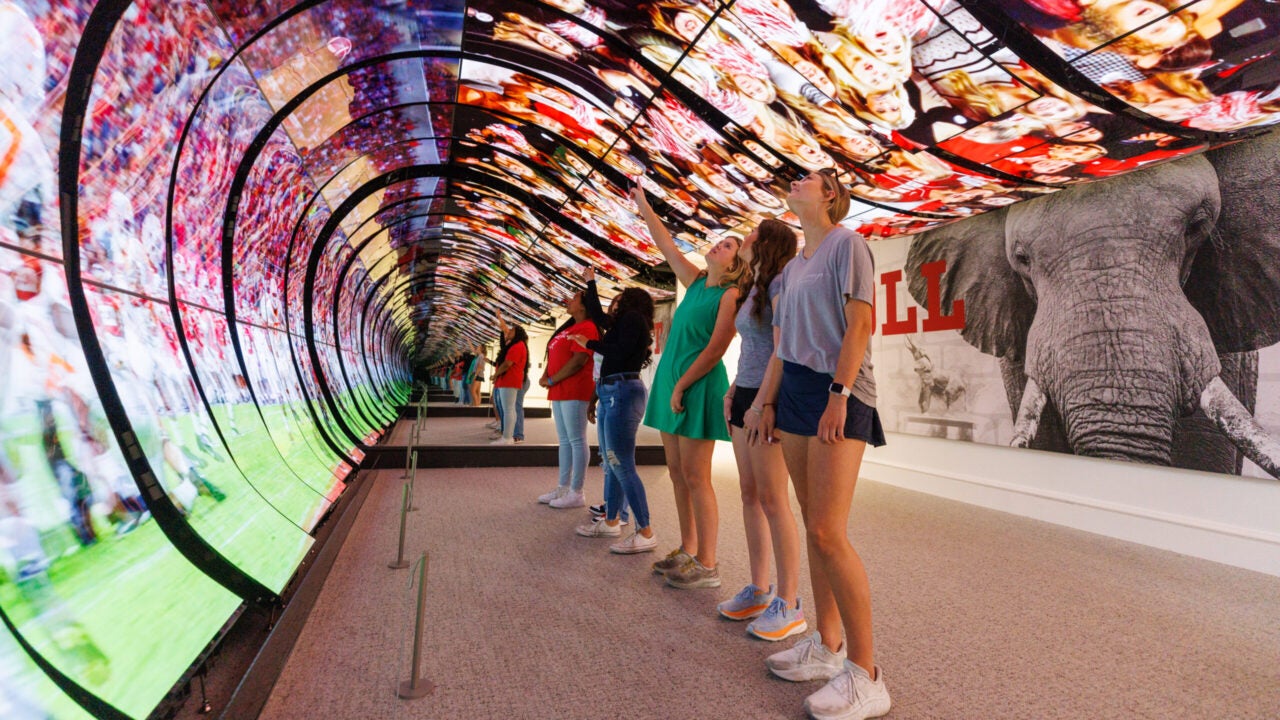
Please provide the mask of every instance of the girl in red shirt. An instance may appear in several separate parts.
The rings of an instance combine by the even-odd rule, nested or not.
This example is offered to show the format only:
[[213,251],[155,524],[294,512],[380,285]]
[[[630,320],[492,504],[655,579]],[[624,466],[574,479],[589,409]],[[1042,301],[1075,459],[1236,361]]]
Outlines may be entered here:
[[515,443],[514,436],[517,417],[517,396],[520,392],[527,376],[528,360],[527,333],[520,325],[506,326],[499,317],[500,322],[503,326],[505,344],[494,364],[496,365],[494,387],[497,401],[496,405],[502,424],[502,437],[492,441],[491,444],[510,445]]

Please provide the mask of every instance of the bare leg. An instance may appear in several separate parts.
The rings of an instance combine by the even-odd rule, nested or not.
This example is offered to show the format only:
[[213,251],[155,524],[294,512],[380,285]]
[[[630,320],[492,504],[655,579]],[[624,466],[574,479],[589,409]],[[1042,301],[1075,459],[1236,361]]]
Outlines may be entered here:
[[777,562],[777,596],[787,602],[788,607],[794,607],[798,592],[800,557],[800,546],[797,526],[790,503],[787,469],[781,448],[776,444],[750,447],[750,458],[756,485],[756,492],[762,511],[766,518],[774,555]]
[[750,457],[751,449],[743,430],[739,428],[730,428],[738,471],[744,524],[748,551],[752,585],[766,590],[769,584],[772,544],[769,523],[761,504],[757,489],[759,484],[753,472],[753,464]]
[[814,547],[812,537],[808,532],[812,499],[810,495],[809,470],[809,438],[779,431],[785,462],[795,488],[806,530],[806,539],[810,568],[810,577],[814,598],[814,625],[820,634],[824,645],[832,651],[838,651],[843,643],[842,634],[843,630],[834,596],[827,581],[821,558]]
[[815,556],[820,558],[829,592],[833,594],[848,644],[848,658],[874,677],[874,653],[869,581],[863,563],[848,538],[849,515],[862,457],[867,443],[859,440],[846,440],[827,446],[813,437],[809,441],[808,464],[810,509],[806,518],[806,530],[812,566]]
[[715,568],[718,531],[718,505],[711,479],[711,463],[714,446],[713,440],[678,437],[683,475],[693,513],[694,523],[699,541],[698,550],[695,556],[702,565],[708,568]]
[[690,555],[696,555],[699,548],[699,539],[694,519],[688,488],[685,482],[681,461],[680,446],[677,436],[666,432],[661,432],[667,467],[672,481],[681,539],[681,547]]

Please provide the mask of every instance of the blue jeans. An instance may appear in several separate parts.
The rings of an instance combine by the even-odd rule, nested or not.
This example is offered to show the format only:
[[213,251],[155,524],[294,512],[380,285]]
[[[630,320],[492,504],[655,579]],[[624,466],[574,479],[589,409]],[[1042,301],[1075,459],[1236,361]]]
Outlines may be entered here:
[[509,440],[513,439],[516,423],[512,421],[516,416],[515,408],[517,396],[520,391],[516,388],[504,388],[495,388],[496,401],[495,405],[498,409],[498,413],[501,423],[501,430],[503,438]]
[[550,402],[559,443],[559,487],[568,487],[574,492],[581,492],[583,488],[588,457],[586,438],[587,412],[587,401],[573,400],[559,400]]
[[516,396],[515,403],[514,439],[521,440],[525,439],[524,430],[524,422],[525,418],[524,403],[525,396],[530,387],[530,380],[526,377]]
[[649,526],[649,514],[645,489],[637,471],[635,459],[636,435],[645,411],[647,391],[642,380],[635,379],[606,384],[602,382],[597,389],[599,399],[597,414],[599,446],[605,472],[605,495],[607,520],[617,519],[624,500],[629,504],[638,530]]

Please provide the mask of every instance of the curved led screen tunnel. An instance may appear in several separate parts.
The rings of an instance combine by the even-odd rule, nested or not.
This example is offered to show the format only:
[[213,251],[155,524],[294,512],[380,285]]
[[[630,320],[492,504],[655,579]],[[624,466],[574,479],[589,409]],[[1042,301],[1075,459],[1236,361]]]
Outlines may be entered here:
[[[1275,474],[1264,451],[1275,421],[1274,317],[1275,238],[1245,231],[1274,226],[1274,191],[1259,195],[1272,139],[1248,157],[1228,147],[1280,121],[1280,5],[1262,0],[763,0],[664,2],[489,0],[172,1],[0,0],[0,611],[0,707],[6,717],[146,716],[159,705],[242,602],[272,602],[289,583],[346,478],[406,401],[411,373],[489,341],[495,315],[543,327],[589,265],[597,270],[605,296],[636,285],[671,300],[674,284],[628,193],[643,185],[683,249],[694,252],[771,216],[794,222],[783,201],[788,182],[816,169],[834,167],[855,195],[846,224],[879,242],[882,373],[896,378],[885,420],[900,431],[1095,454],[1232,473]],[[1080,250],[1097,261],[1180,248],[1182,293],[1136,314],[1181,320],[1150,330],[1194,357],[1151,388],[1163,415],[1136,424],[1171,429],[1146,436],[1111,437],[1096,428],[1125,424],[1125,417],[1098,417],[1067,369],[1045,365],[1043,343],[1073,327],[1055,307],[1075,307],[1051,256],[1137,206],[1154,207],[1146,231]],[[1215,441],[1188,454],[1181,416],[1194,409]],[[1049,408],[1032,422],[1012,422],[1023,401]],[[1116,183],[1094,183],[1157,165]]]

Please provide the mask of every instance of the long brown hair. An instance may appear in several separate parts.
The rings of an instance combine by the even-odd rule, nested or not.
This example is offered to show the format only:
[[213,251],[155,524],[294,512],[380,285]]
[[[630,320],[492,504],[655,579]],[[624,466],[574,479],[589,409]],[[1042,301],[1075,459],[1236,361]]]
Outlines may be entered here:
[[752,307],[751,316],[754,321],[759,322],[763,320],[764,310],[769,304],[769,287],[785,266],[796,255],[798,243],[795,232],[785,223],[776,219],[765,219],[757,228],[757,238],[752,250],[753,257],[748,271],[743,278],[743,292],[738,295],[737,304],[739,310],[754,288],[756,295],[756,301]]

